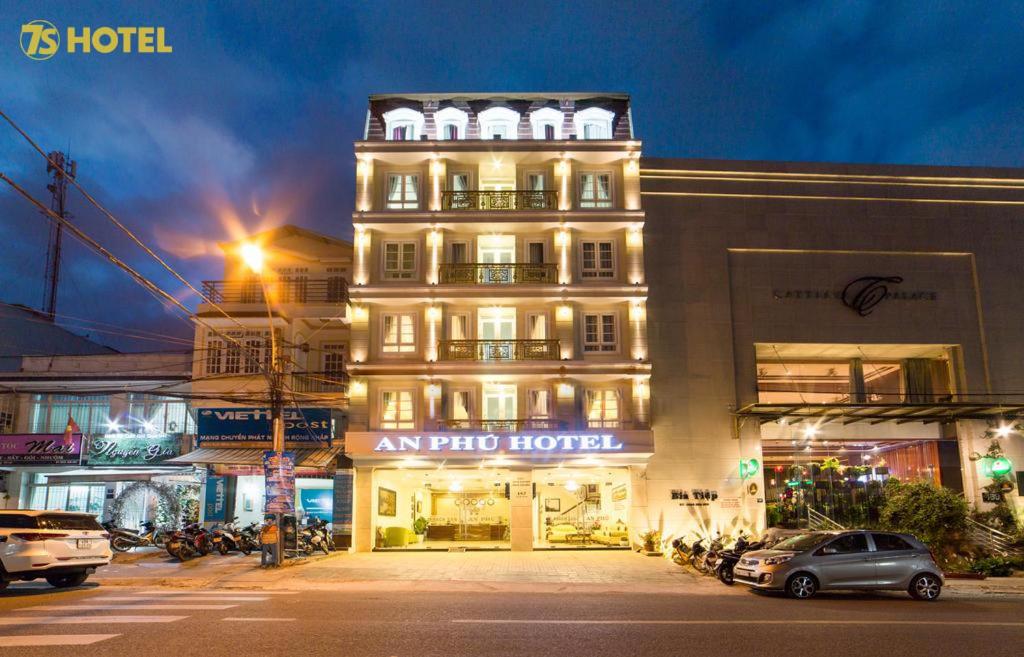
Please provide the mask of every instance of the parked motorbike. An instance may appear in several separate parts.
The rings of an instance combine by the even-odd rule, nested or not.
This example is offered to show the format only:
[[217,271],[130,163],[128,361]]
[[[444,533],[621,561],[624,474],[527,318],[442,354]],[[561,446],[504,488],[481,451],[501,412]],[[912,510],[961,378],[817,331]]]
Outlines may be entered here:
[[251,553],[253,548],[249,541],[245,539],[241,533],[235,526],[236,517],[222,526],[215,526],[211,531],[211,541],[221,555],[226,555],[233,551],[240,551],[247,556]]
[[115,527],[111,521],[103,523],[103,527],[110,533],[110,543],[113,550],[119,552],[127,552],[134,548],[151,546],[164,547],[168,533],[162,528],[157,528],[153,522],[147,521],[142,523],[141,531]]
[[720,533],[711,542],[707,550],[703,556],[703,569],[700,571],[704,574],[715,574],[720,555],[724,548],[724,540]]
[[210,553],[212,544],[210,533],[197,522],[186,526],[183,530],[175,532],[168,538],[166,549],[170,555],[182,561],[198,556],[205,556]]
[[723,550],[719,555],[719,559],[715,569],[715,573],[720,581],[728,586],[734,584],[733,569],[743,553],[767,548],[765,541],[748,542],[745,536],[741,534],[732,548],[727,550]]
[[329,554],[329,548],[323,534],[312,525],[306,525],[298,534],[298,549],[308,556],[317,550],[322,550],[325,554]]
[[673,562],[681,566],[686,566],[690,561],[691,549],[686,543],[682,536],[672,540],[671,545],[673,549],[672,556]]
[[323,541],[322,545],[327,548],[323,552],[328,553],[334,549],[334,542],[332,534],[328,527],[327,521],[321,518],[313,517],[309,523],[312,531],[318,534],[322,537]]
[[689,563],[695,570],[703,574],[707,573],[707,566],[704,557],[708,549],[703,545],[704,539],[699,537],[691,546],[689,553]]

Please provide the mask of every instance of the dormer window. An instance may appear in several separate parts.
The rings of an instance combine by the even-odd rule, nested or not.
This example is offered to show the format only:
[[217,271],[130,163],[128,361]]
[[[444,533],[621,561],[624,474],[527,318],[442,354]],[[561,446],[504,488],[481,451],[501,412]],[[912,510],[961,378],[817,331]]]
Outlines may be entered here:
[[383,114],[385,125],[385,135],[387,140],[397,141],[418,140],[423,132],[424,119],[422,113],[410,108],[397,108]]
[[516,139],[520,115],[513,110],[503,107],[493,107],[479,113],[478,117],[482,139]]
[[578,139],[612,139],[612,122],[614,118],[614,112],[595,107],[575,112],[574,123]]
[[455,107],[447,107],[440,110],[435,113],[435,121],[440,139],[449,140],[465,139],[468,125],[468,114],[465,112]]
[[562,139],[562,130],[563,116],[561,112],[551,107],[544,107],[530,113],[530,121],[534,139],[542,139],[551,140]]

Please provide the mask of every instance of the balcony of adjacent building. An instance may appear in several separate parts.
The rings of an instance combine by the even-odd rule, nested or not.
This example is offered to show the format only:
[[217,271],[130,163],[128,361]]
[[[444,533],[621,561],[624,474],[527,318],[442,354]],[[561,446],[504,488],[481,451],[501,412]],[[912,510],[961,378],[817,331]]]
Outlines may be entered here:
[[501,432],[532,431],[607,430],[646,430],[650,426],[643,422],[621,419],[591,419],[581,418],[577,420],[548,418],[488,419],[484,418],[469,418],[465,419],[443,419],[434,421],[438,431],[454,431],[465,430]]
[[256,279],[234,280],[208,280],[202,282],[202,292],[208,303],[200,304],[199,313],[209,312],[211,303],[226,309],[249,310],[248,306],[256,306],[261,309],[268,306],[274,309],[285,306],[291,310],[290,314],[328,317],[344,320],[344,306],[349,302],[348,283],[343,277],[308,278],[299,277],[262,281]]
[[517,190],[480,190],[444,191],[441,195],[441,211],[549,211],[558,209],[558,192],[551,190]]
[[326,394],[339,394],[344,395],[348,393],[349,377],[347,373],[335,371],[308,371],[291,373],[291,391],[295,393]]
[[554,361],[560,359],[560,347],[558,339],[481,339],[475,340],[460,339],[456,340],[441,340],[438,344],[438,361],[478,362],[543,361]]

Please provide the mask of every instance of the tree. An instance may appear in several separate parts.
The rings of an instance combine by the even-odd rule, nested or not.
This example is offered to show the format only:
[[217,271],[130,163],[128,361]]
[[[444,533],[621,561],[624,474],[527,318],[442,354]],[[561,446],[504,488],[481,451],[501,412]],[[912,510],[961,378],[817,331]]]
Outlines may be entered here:
[[935,549],[943,549],[955,543],[966,530],[969,510],[966,500],[959,494],[949,489],[935,486],[926,482],[887,485],[885,489],[885,499],[880,518],[883,526],[890,530],[912,534]]

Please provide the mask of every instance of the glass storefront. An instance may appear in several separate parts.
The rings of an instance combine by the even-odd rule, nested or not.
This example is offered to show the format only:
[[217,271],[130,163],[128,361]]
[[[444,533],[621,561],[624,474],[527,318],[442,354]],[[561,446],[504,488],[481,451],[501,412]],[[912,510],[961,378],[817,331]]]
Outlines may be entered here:
[[[425,549],[510,549],[512,507],[510,501],[510,485],[514,472],[501,468],[438,468],[427,469],[378,469],[374,471],[372,510],[376,549],[390,550]],[[629,548],[628,518],[630,499],[629,473],[625,467],[599,468],[550,467],[516,472],[516,476],[524,475],[531,480],[530,518],[534,549]]]

